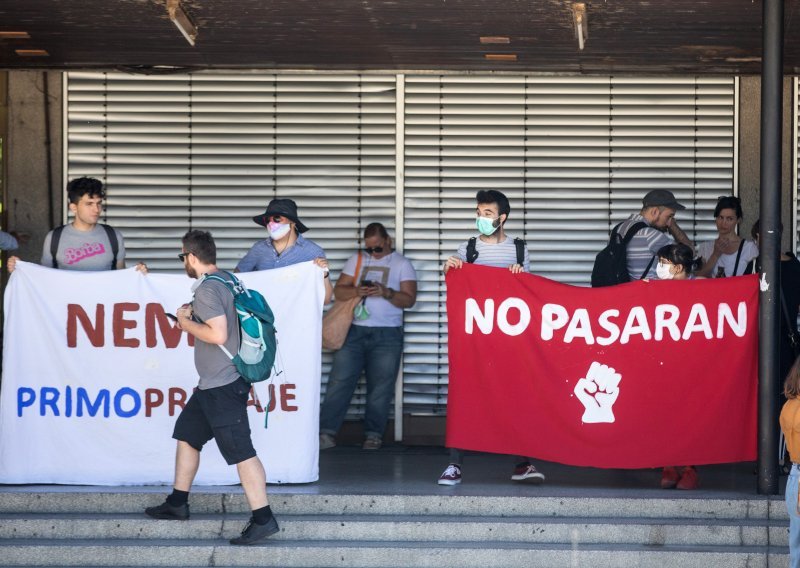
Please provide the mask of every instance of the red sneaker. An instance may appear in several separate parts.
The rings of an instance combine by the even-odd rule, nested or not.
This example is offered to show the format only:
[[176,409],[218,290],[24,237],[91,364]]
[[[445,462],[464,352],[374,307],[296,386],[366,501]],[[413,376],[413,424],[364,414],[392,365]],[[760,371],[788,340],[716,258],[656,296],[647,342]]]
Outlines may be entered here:
[[672,466],[668,466],[663,468],[662,476],[661,480],[660,485],[662,489],[670,489],[674,488],[678,485],[680,478],[676,468]]
[[677,484],[677,489],[686,490],[693,490],[698,488],[698,478],[696,470],[693,466],[685,466],[682,471],[680,480]]

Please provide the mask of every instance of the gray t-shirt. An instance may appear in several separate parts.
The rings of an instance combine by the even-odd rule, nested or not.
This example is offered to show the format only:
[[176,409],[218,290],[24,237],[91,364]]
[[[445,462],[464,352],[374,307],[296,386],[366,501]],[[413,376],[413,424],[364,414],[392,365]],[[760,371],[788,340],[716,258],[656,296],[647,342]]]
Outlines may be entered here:
[[[89,231],[81,231],[74,228],[71,223],[64,226],[58,245],[56,256],[59,269],[89,271],[97,271],[108,270],[112,269],[113,251],[105,229],[99,224]],[[51,242],[53,231],[49,231],[44,241],[41,263],[42,266],[52,267]],[[122,234],[114,228],[118,243],[117,263],[125,260],[125,248]]]
[[[657,279],[656,271],[657,259],[652,259],[662,247],[671,244],[672,240],[666,233],[651,227],[647,226],[638,231],[628,244],[627,251],[627,267],[631,280],[640,280],[649,263],[653,260],[647,275],[644,276],[651,279]],[[634,224],[640,221],[647,222],[641,214],[633,214],[621,224],[619,231],[620,237],[625,237],[629,228]]]
[[[195,290],[193,304],[193,313],[199,320],[207,321],[215,317],[224,315],[227,319],[227,327],[228,337],[225,343],[226,350],[235,355],[239,348],[238,325],[232,294],[225,284],[217,281],[204,279]],[[218,345],[204,342],[196,338],[194,350],[194,359],[199,378],[198,388],[202,390],[218,387],[234,382],[239,376],[234,364]],[[219,276],[229,279],[224,273],[218,272]]]
[[[474,264],[503,268],[507,268],[517,263],[516,247],[513,237],[506,234],[505,240],[499,243],[489,243],[482,241],[479,236],[476,239],[476,249],[478,256]],[[468,240],[460,244],[456,254],[462,261],[466,262],[466,257]],[[525,272],[530,272],[529,255],[528,249],[526,244],[524,251],[523,262],[523,268]]]

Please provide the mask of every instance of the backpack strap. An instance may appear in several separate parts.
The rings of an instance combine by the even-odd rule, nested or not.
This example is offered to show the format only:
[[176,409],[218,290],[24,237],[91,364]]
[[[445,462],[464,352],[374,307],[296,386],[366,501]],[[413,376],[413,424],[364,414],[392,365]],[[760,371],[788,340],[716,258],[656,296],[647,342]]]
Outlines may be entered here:
[[467,242],[466,261],[471,264],[477,260],[479,254],[476,248],[477,237],[471,237]]
[[105,231],[108,239],[110,243],[113,255],[111,266],[110,270],[117,270],[117,261],[119,249],[119,245],[116,233],[113,228],[106,224],[99,224]]
[[56,257],[61,236],[63,232],[65,225],[60,225],[62,226],[57,227],[52,231],[50,247],[51,257],[51,262],[52,268],[57,269],[58,267],[58,263]]
[[746,240],[742,239],[739,246],[735,262],[734,269],[732,276],[736,276],[740,259],[745,241]]
[[[650,225],[642,221],[639,221],[630,226],[627,231],[621,242],[626,249],[633,237],[644,228]],[[646,277],[655,261],[656,257],[654,254],[650,260],[650,261],[640,277],[640,280]],[[612,231],[612,239],[618,232],[619,228],[623,223],[619,223]]]
[[518,238],[514,238],[514,242],[516,249],[516,263],[524,267],[524,255],[525,251],[526,241],[522,239],[517,237]]

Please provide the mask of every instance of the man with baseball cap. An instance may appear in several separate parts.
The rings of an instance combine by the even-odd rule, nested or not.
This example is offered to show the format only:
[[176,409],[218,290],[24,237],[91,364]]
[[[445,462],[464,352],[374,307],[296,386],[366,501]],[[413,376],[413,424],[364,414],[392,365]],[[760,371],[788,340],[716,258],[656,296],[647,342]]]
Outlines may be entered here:
[[324,270],[326,297],[326,303],[331,298],[333,289],[328,276],[328,263],[323,250],[320,246],[301,235],[309,229],[299,220],[296,202],[286,198],[275,198],[270,201],[264,213],[253,217],[254,222],[265,227],[269,233],[269,237],[255,244],[236,266],[235,272],[249,272],[283,267],[307,261],[313,261]]
[[677,211],[686,209],[683,205],[678,202],[672,192],[662,189],[657,189],[649,192],[643,197],[643,206],[640,212],[632,215],[620,225],[619,235],[624,238],[628,231],[635,223],[643,222],[647,225],[638,230],[629,243],[627,249],[627,262],[628,272],[632,281],[644,278],[656,278],[657,253],[660,248],[673,242],[666,233],[670,234],[675,240],[693,248],[693,243],[680,228],[674,218]]

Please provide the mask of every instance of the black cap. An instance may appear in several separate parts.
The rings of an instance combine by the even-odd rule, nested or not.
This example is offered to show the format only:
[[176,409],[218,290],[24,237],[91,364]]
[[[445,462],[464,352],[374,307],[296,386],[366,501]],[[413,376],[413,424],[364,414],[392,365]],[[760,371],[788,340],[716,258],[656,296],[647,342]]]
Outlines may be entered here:
[[684,208],[686,207],[678,203],[673,193],[667,190],[661,189],[657,189],[649,192],[643,198],[643,207],[661,206],[669,208],[677,211],[686,209]]
[[274,215],[279,215],[287,218],[295,223],[298,233],[306,232],[308,229],[299,219],[297,213],[297,208],[296,204],[293,200],[286,198],[277,198],[270,201],[264,213],[253,217],[253,221],[258,224],[266,227],[269,222],[269,218]]

